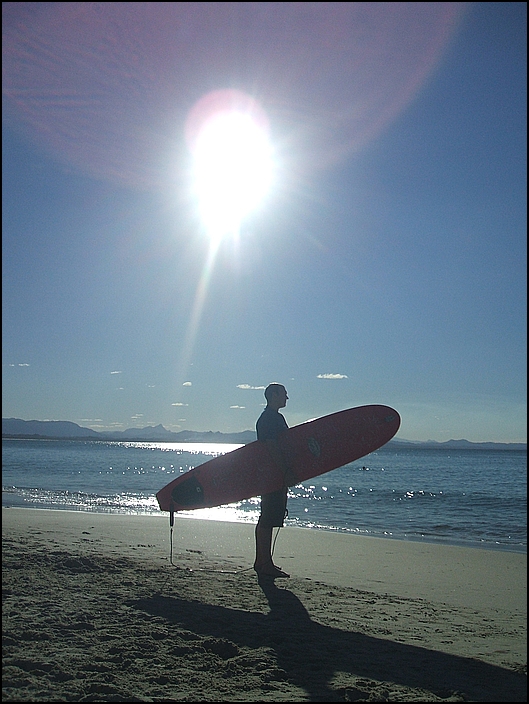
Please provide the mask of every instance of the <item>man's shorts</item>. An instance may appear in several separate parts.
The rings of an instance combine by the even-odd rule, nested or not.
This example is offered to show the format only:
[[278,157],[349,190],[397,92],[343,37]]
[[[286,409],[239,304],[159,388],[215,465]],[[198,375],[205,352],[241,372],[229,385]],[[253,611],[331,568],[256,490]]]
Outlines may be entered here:
[[284,486],[281,490],[261,496],[261,514],[258,522],[266,527],[282,527],[287,513],[286,507],[287,503],[287,496],[288,488]]

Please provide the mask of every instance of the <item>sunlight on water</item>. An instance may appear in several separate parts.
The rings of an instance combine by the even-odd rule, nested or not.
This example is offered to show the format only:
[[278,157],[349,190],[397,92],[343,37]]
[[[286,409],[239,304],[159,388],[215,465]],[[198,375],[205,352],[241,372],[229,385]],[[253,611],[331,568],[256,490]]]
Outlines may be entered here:
[[232,451],[243,446],[240,444],[216,443],[197,443],[153,442],[126,441],[110,443],[113,445],[127,448],[153,450],[190,454],[197,454],[208,455],[215,457]]
[[[514,451],[392,450],[377,451],[363,459],[290,488],[286,525],[353,534],[468,545],[526,551],[527,453]],[[217,456],[241,447],[237,444],[197,443],[3,440],[3,505],[104,512],[157,515],[167,519],[169,514],[160,512],[155,493],[177,476]],[[212,508],[178,512],[178,516],[216,521],[257,523],[260,499],[254,498],[233,504]]]
[[[131,494],[120,494],[103,496],[72,491],[48,491],[40,489],[28,489],[13,487],[3,487],[2,492],[5,505],[20,507],[24,506],[45,508],[129,514],[160,514],[157,502],[154,496],[143,496]],[[6,495],[9,495],[9,500],[5,501]]]
[[247,509],[241,508],[239,504],[233,504],[211,508],[199,509],[192,511],[181,511],[176,515],[193,519],[198,519],[219,521],[232,522],[247,522],[256,523],[259,516],[259,500],[256,500],[256,505],[254,509]]

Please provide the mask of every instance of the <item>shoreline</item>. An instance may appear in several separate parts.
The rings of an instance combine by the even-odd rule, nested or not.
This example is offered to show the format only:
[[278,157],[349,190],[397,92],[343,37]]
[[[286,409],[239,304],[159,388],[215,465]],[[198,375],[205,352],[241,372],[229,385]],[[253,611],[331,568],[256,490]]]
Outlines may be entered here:
[[[461,541],[457,542],[446,538],[436,538],[401,535],[378,535],[362,534],[336,527],[318,526],[291,525],[287,523],[284,528],[291,528],[303,530],[319,531],[336,535],[345,535],[353,537],[414,543],[425,545],[452,547],[527,555],[527,545],[510,545],[498,543],[482,543]],[[60,508],[53,506],[26,506],[6,503],[2,505],[2,510],[7,509],[38,511],[63,511],[75,513],[144,517],[169,520],[167,513],[158,511],[146,511],[129,513],[115,509],[103,510],[69,507]],[[176,513],[175,517],[184,520],[193,520],[224,523],[236,523],[246,525],[255,525],[255,520],[235,520],[229,521],[214,516],[206,517],[198,517],[191,515],[184,515]]]
[[280,530],[273,558],[292,578],[261,585],[252,569],[255,525],[176,517],[173,535],[173,565],[169,565],[170,527],[160,517],[43,509],[3,508],[3,700],[13,701],[526,701],[526,554],[438,545],[288,527]]

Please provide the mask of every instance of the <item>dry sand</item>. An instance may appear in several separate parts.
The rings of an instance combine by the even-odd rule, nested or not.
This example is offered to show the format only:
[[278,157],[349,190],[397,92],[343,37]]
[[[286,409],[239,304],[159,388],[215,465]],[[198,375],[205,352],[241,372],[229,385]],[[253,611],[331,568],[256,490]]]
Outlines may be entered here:
[[526,555],[362,537],[291,528],[280,531],[273,558],[292,578],[259,584],[253,569],[253,525],[176,518],[172,567],[169,563],[169,530],[167,516],[127,516],[10,508],[3,511],[3,701],[148,701],[228,702],[279,701],[415,701],[526,702]]

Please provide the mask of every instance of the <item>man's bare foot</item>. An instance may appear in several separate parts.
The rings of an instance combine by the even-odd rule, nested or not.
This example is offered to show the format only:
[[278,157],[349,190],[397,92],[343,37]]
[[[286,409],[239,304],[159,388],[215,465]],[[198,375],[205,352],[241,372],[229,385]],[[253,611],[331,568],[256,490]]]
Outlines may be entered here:
[[277,578],[288,578],[291,576],[289,574],[283,571],[272,563],[267,563],[263,565],[254,565],[254,570],[257,572],[258,576],[263,576]]

